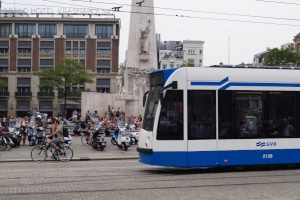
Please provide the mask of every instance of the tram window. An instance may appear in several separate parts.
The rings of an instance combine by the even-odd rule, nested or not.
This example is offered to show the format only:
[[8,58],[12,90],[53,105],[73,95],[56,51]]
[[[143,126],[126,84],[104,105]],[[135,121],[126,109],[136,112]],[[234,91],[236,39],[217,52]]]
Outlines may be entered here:
[[[300,118],[297,115],[297,107],[299,107],[299,96],[299,92],[289,92],[278,91],[276,92],[268,92],[268,117],[266,121],[267,132],[266,137],[277,138],[293,137],[297,137],[297,132],[299,132],[296,120]],[[297,93],[298,93],[298,97],[297,98]]]
[[183,140],[183,107],[183,91],[181,90],[167,90],[165,95],[161,109],[158,125],[157,130],[157,140]]
[[221,139],[240,139],[263,138],[276,138],[295,137],[299,137],[300,126],[298,126],[300,110],[300,92],[280,91],[218,91],[218,107],[219,109],[218,114],[219,124],[218,137]]
[[215,91],[192,90],[188,90],[188,140],[206,139],[215,139],[215,123],[216,115],[215,117],[216,110],[215,95]]

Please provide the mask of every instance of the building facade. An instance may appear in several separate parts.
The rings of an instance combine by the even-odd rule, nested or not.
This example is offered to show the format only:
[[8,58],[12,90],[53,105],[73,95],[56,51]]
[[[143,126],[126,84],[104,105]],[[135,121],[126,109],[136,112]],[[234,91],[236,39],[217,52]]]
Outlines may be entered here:
[[158,42],[158,57],[159,69],[166,69],[170,68],[179,67],[183,65],[184,64],[189,64],[194,66],[195,67],[203,67],[203,47],[204,43],[203,41],[191,40],[184,40],[183,42],[179,41],[170,41]]
[[[49,116],[58,116],[61,112],[61,105],[64,101],[64,95],[55,90],[43,90],[39,88],[40,78],[33,73],[45,68],[54,68],[59,63],[61,58],[65,56],[73,58],[84,65],[87,71],[94,74],[94,83],[90,84],[83,83],[73,87],[87,91],[103,93],[115,93],[114,76],[118,71],[120,19],[113,18],[94,18],[90,16],[88,18],[70,17],[61,16],[61,17],[31,17],[27,15],[0,16],[0,70],[1,78],[8,86],[0,89],[0,116],[16,115],[21,117],[25,115],[29,108],[33,111],[47,112]],[[80,110],[81,95],[73,96],[67,95],[67,116],[71,114],[74,109]]]

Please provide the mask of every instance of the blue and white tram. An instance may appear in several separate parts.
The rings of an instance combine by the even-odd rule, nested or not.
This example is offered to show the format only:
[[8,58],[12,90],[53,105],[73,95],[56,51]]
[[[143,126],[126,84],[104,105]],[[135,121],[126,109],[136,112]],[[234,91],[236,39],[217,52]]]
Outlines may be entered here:
[[152,72],[149,79],[150,90],[144,94],[145,105],[144,116],[140,134],[140,138],[137,149],[140,163],[153,165],[185,168],[206,167],[242,166],[251,165],[280,164],[293,164],[300,163],[300,70],[291,68],[281,68],[271,67],[253,68],[241,66],[213,66],[201,68],[191,67],[176,68]]

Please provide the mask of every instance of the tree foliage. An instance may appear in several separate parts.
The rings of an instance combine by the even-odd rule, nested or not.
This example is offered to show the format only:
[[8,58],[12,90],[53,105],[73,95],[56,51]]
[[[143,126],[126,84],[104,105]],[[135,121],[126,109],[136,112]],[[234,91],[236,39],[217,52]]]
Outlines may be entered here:
[[266,56],[264,60],[263,64],[267,66],[288,66],[295,65],[300,62],[300,55],[295,53],[294,52],[294,48],[291,46],[287,47],[289,48],[281,49],[276,48],[270,49],[268,49],[269,53]]
[[[7,87],[7,84],[1,79],[0,80],[0,88],[4,88]],[[0,75],[0,79],[2,76],[0,73]]]
[[[83,65],[76,60],[72,58],[68,57],[63,57],[65,58],[62,58],[60,63],[55,66],[55,68],[47,69],[45,69],[39,72],[34,73],[44,80],[40,82],[39,88],[52,88],[64,93],[65,101],[65,108],[66,106],[66,100],[67,92],[71,91],[71,88],[75,85],[81,84],[84,83],[93,83],[93,75],[88,73]],[[74,89],[73,94],[77,94],[81,92],[82,91],[75,90]]]
[[44,81],[40,83],[39,87],[42,88],[47,88],[52,87],[50,88],[56,89],[60,91],[64,91],[69,88],[70,88],[75,85],[82,83],[94,83],[93,78],[92,80],[93,75],[88,73],[85,69],[85,68],[82,64],[77,62],[74,58],[64,57],[59,64],[56,65],[55,68],[47,69],[45,69],[39,72],[34,73],[39,76],[39,77],[44,79]]
[[188,61],[183,61],[182,67],[194,67],[195,65],[195,64]]

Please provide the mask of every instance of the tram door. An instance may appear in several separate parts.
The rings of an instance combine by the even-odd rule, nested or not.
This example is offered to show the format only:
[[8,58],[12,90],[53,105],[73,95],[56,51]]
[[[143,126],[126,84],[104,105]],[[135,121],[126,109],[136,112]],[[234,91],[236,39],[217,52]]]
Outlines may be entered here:
[[156,144],[156,151],[168,152],[166,157],[166,154],[162,154],[163,160],[161,164],[166,166],[187,167],[187,146],[186,141],[184,135],[184,128],[183,123],[184,119],[183,104],[183,90],[167,90],[163,101],[158,122],[157,134],[156,139],[157,139]]
[[187,113],[187,128],[188,132],[187,135],[187,139],[188,154],[187,163],[189,167],[206,166],[215,166],[217,162],[216,139],[216,91],[202,90],[188,90],[188,101],[187,105],[188,109]]

